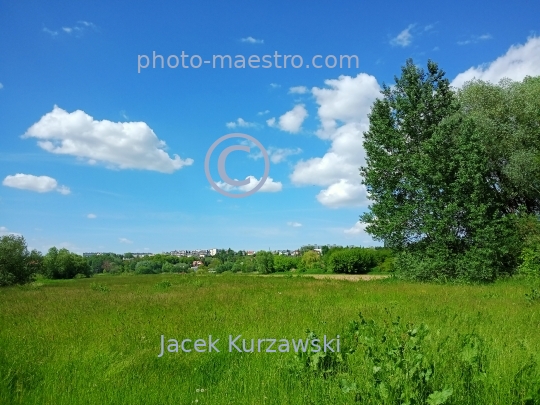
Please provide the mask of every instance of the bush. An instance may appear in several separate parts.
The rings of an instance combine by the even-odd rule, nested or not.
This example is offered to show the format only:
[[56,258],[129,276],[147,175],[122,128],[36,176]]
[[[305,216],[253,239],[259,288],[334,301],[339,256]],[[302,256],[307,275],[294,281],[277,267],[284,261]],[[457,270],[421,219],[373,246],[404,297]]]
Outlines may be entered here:
[[274,258],[272,252],[260,251],[256,253],[255,262],[256,260],[256,270],[261,274],[268,274],[274,272]]
[[286,272],[299,267],[300,258],[291,256],[280,255],[276,255],[274,258],[274,270],[277,272]]
[[15,235],[7,235],[0,238],[0,286],[16,284],[25,284],[33,281],[34,275],[41,270],[42,262],[42,257],[40,253],[34,250],[29,253],[24,237]]
[[92,270],[89,264],[83,257],[64,249],[57,250],[57,247],[51,247],[43,260],[43,273],[47,278],[56,279],[71,279],[80,274],[90,277],[92,274]]
[[540,277],[540,246],[536,246],[534,247],[524,248],[521,256],[522,262],[518,268],[518,273],[530,277]]
[[162,264],[159,262],[154,261],[150,261],[144,260],[146,261],[141,261],[136,264],[135,269],[135,273],[138,274],[157,274],[161,272],[162,268]]
[[335,273],[364,274],[372,270],[377,264],[378,255],[375,253],[375,249],[365,248],[352,248],[348,249],[344,249],[333,252],[328,260],[328,264],[331,270]]
[[222,264],[218,264],[214,269],[216,272],[217,273],[232,272],[233,264],[232,262],[226,262]]

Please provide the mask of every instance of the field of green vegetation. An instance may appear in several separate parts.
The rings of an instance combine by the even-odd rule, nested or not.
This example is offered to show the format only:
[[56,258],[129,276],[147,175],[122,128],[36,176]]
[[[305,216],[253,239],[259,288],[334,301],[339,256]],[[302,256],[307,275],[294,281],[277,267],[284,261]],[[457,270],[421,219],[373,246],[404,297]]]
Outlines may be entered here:
[[[390,279],[357,282],[315,279],[305,276],[266,277],[238,274],[211,275],[168,274],[140,276],[105,275],[73,280],[38,280],[30,285],[0,288],[0,404],[7,404],[220,404],[502,404],[540,404],[540,304],[527,279],[501,280],[489,285],[447,285],[412,283]],[[341,353],[251,353],[228,352],[228,336],[241,334],[243,338],[307,339],[309,330],[318,336],[341,337]],[[170,339],[220,338],[220,353],[167,353],[159,359],[161,334]]]

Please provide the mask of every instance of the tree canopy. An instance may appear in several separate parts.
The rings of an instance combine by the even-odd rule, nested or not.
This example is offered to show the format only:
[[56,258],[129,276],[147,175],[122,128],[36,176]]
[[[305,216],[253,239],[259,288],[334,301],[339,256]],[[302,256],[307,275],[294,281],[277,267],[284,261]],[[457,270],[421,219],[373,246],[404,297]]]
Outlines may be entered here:
[[468,83],[460,91],[454,91],[444,73],[434,62],[428,62],[427,72],[408,60],[394,86],[384,86],[381,99],[376,100],[369,118],[370,126],[364,137],[367,164],[360,169],[371,200],[370,211],[360,217],[367,224],[366,231],[399,253],[396,262],[397,269],[403,276],[421,279],[458,278],[479,281],[489,281],[504,273],[512,273],[517,266],[520,250],[520,242],[516,228],[520,217],[538,214],[540,201],[539,183],[540,119],[540,78],[529,78],[520,83],[504,81],[497,85],[477,81]]

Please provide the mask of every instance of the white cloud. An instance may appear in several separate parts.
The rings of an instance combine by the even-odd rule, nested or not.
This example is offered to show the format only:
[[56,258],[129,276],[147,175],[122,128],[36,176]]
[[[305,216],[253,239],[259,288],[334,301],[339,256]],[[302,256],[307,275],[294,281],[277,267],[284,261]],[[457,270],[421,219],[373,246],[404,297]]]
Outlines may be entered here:
[[37,176],[19,173],[14,175],[8,175],[3,181],[3,185],[9,187],[43,193],[50,192],[55,190],[64,195],[70,194],[70,189],[65,186],[59,186],[55,179],[47,176]]
[[367,225],[367,224],[358,221],[354,226],[348,229],[344,230],[344,233],[352,235],[356,235],[365,233],[365,229]]
[[293,227],[302,227],[302,224],[297,222],[287,222],[287,225]]
[[272,163],[277,164],[282,162],[286,160],[288,156],[296,155],[302,153],[302,149],[298,148],[295,149],[291,148],[282,148],[268,147],[268,153],[269,157]]
[[122,243],[127,244],[131,244],[134,243],[130,240],[126,238],[119,238],[119,242]]
[[245,38],[240,39],[242,40],[240,41],[243,42],[254,44],[263,44],[264,42],[265,41],[261,39],[257,39],[250,36],[249,36]]
[[[302,149],[298,148],[292,149],[294,148],[279,148],[271,146],[267,148],[267,153],[271,162],[277,164],[285,161],[289,156],[296,155],[302,153]],[[248,146],[253,147],[258,149],[258,153],[250,153],[249,157],[256,160],[262,158],[263,158],[262,152],[258,148],[255,144],[251,144]]]
[[234,122],[230,122],[226,123],[226,126],[229,128],[244,127],[254,127],[258,124],[248,122],[241,118],[239,118]]
[[352,182],[346,179],[340,179],[340,181],[331,185],[326,189],[321,191],[317,196],[317,200],[323,205],[332,208],[336,208],[352,206],[365,206],[368,202],[365,186],[356,181]]
[[[249,183],[243,186],[237,187],[231,185],[225,182],[219,181],[215,183],[219,186],[218,187],[226,191],[231,191],[235,190],[244,192],[248,192],[254,188],[259,184],[260,180],[251,175],[245,178],[249,179]],[[276,182],[269,176],[264,184],[258,192],[278,192],[282,190],[282,182]],[[237,181],[239,179],[234,179]]]
[[301,129],[302,124],[309,114],[303,104],[298,104],[291,110],[279,117],[279,120],[276,126],[276,119],[272,118],[266,121],[270,127],[277,127],[283,131],[294,133],[298,133]]
[[399,33],[396,37],[391,39],[390,44],[394,46],[397,46],[406,47],[410,45],[413,37],[411,33],[412,28],[414,28],[415,24],[411,24],[405,29]]
[[308,92],[308,88],[305,86],[296,86],[290,88],[289,91],[290,94],[304,94]]
[[273,88],[277,88],[281,87],[281,85],[276,83],[270,83],[270,86]]
[[4,89],[2,88],[4,87],[2,83],[0,83],[0,89]]
[[489,34],[486,34],[478,36],[473,36],[469,39],[462,41],[458,41],[457,44],[460,45],[465,45],[472,44],[487,40],[492,39],[492,36]]
[[511,46],[506,53],[490,63],[471,68],[457,76],[451,84],[455,87],[462,87],[465,82],[475,79],[497,83],[504,78],[508,78],[517,81],[521,81],[527,76],[536,76],[540,75],[540,37],[529,37],[525,44]]
[[67,35],[73,35],[76,37],[82,36],[85,31],[89,29],[94,31],[98,31],[98,27],[94,24],[90,22],[84,21],[78,21],[75,25],[71,26],[65,26],[61,27],[61,31],[57,31],[53,30],[43,27],[43,31],[54,37],[58,36],[59,32],[61,32]]
[[22,138],[36,138],[40,147],[48,152],[75,156],[82,159],[86,159],[91,164],[102,162],[113,168],[151,170],[166,173],[171,173],[193,163],[193,159],[188,158],[184,160],[175,154],[172,159],[166,151],[166,143],[158,138],[150,127],[145,122],[113,122],[106,120],[99,121],[79,109],[71,114],[55,105],[53,111],[45,115],[27,130]]
[[367,197],[365,188],[361,183],[359,169],[365,162],[365,154],[363,146],[363,132],[367,130],[369,126],[368,114],[375,99],[380,96],[380,87],[375,77],[360,72],[356,77],[345,76],[325,81],[327,88],[313,88],[312,92],[319,106],[318,115],[321,125],[317,133],[318,138],[332,141],[330,148],[324,156],[301,161],[297,163],[290,177],[294,185],[314,185],[327,188],[319,192],[316,199],[323,205],[334,208],[348,206],[362,206],[367,205]]
[[71,193],[70,188],[65,186],[60,186],[55,190],[57,191],[63,195],[67,195]]
[[12,232],[9,231],[7,227],[1,226],[0,229],[0,236],[11,235],[21,236],[21,234]]
[[94,219],[98,217],[94,214],[92,213],[91,213],[87,215],[88,220],[89,219]]
[[268,114],[270,112],[269,110],[265,110],[265,111],[258,112],[257,115],[260,116]]
[[56,31],[51,30],[46,27],[43,27],[42,31],[52,36],[53,37],[54,37],[58,35],[58,32]]
[[336,131],[339,123],[368,123],[367,116],[375,99],[380,96],[380,88],[375,77],[364,73],[360,73],[355,77],[341,75],[338,79],[331,79],[325,81],[326,88],[313,88],[312,91],[319,105],[318,114],[321,121],[322,127],[317,134],[324,139],[331,139],[332,136],[339,135]]

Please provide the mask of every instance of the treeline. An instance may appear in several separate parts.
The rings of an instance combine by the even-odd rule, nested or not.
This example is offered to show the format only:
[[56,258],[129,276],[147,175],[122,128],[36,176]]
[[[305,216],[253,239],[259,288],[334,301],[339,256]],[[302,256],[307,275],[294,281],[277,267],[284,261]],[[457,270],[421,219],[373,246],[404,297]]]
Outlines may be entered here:
[[116,274],[128,273],[137,274],[186,273],[197,272],[201,274],[209,272],[221,273],[232,272],[268,274],[279,272],[322,273],[339,273],[362,274],[370,272],[392,272],[394,260],[391,250],[382,248],[338,247],[323,246],[320,252],[314,250],[312,246],[303,246],[298,256],[281,255],[261,250],[253,255],[247,255],[245,251],[219,250],[214,257],[180,257],[163,254],[137,258],[129,253],[124,255],[109,253],[84,257],[64,249],[51,248],[44,256],[36,250],[28,251],[24,237],[16,235],[8,235],[0,238],[0,285],[24,284],[33,281],[37,274],[50,279],[67,279],[89,277],[99,273]]
[[470,282],[490,282],[502,276],[512,275],[526,267],[528,272],[540,274],[539,214],[540,208],[540,77],[527,77],[521,82],[503,80],[497,84],[474,80],[457,89],[452,87],[444,72],[433,62],[429,60],[426,71],[408,60],[392,86],[384,85],[381,97],[373,104],[369,118],[369,130],[363,134],[367,163],[359,171],[371,201],[370,210],[360,217],[368,233],[396,252],[396,271],[401,277],[418,280],[460,280]]

